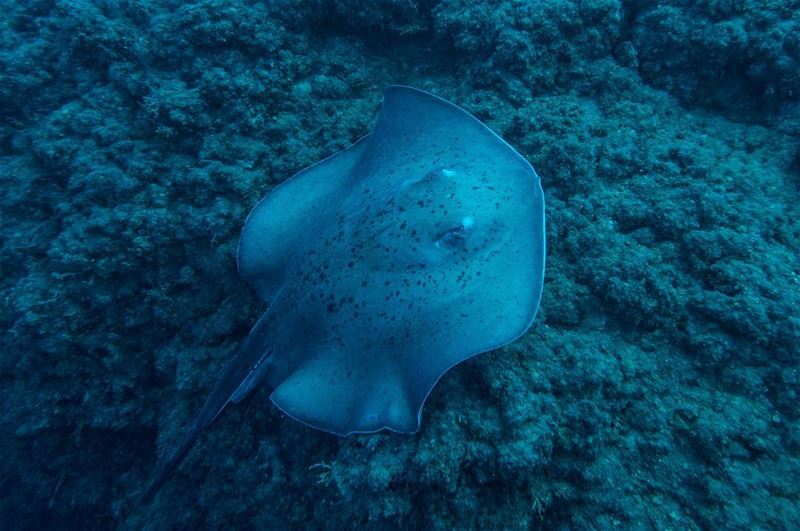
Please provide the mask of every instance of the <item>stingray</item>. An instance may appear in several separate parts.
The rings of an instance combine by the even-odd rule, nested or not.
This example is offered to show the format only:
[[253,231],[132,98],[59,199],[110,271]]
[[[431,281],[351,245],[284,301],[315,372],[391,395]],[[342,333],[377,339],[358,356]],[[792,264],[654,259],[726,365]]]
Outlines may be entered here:
[[268,305],[198,413],[183,443],[164,465],[142,499],[149,501],[186,455],[198,437],[230,401],[237,403],[263,382],[271,389],[270,399],[284,414],[314,428],[342,436],[388,430],[404,433],[418,432],[423,404],[436,383],[449,368],[477,354],[506,345],[521,336],[531,326],[541,298],[545,258],[544,201],[540,180],[531,165],[501,138],[463,109],[427,92],[403,86],[389,86],[374,130],[351,146],[298,173],[268,194],[250,213],[243,228],[237,254],[238,270]]

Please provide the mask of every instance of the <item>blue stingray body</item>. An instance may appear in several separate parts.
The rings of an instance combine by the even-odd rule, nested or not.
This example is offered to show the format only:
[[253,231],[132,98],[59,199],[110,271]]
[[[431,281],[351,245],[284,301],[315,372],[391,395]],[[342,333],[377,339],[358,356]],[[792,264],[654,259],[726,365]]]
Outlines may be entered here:
[[521,336],[531,326],[541,298],[545,258],[544,201],[539,177],[523,157],[468,112],[431,94],[407,87],[393,86],[386,89],[384,105],[374,131],[350,147],[297,174],[270,193],[254,209],[245,223],[238,252],[239,271],[269,305],[196,418],[188,437],[144,496],[150,499],[188,451],[203,428],[232,400],[237,401],[265,380],[272,390],[270,399],[288,415],[312,427],[340,435],[388,430],[408,433],[418,431],[423,403],[438,380],[449,368],[473,355],[502,346]]

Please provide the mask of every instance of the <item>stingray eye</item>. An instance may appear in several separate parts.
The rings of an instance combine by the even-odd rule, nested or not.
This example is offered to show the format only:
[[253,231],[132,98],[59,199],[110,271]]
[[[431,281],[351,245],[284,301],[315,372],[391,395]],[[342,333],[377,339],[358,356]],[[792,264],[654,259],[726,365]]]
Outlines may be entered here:
[[463,219],[461,223],[452,228],[439,238],[437,242],[437,246],[454,247],[463,244],[474,223],[473,219],[468,217]]
[[443,245],[446,247],[454,247],[462,244],[467,236],[467,228],[463,223],[456,226],[444,233],[437,243],[439,245]]

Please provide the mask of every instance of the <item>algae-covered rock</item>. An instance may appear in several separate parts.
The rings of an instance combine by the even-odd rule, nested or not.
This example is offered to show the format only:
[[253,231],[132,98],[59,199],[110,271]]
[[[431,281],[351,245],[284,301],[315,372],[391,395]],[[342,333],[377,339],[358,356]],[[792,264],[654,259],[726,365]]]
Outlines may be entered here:
[[744,2],[724,2],[708,0],[694,3],[689,7],[681,1],[637,5],[632,11],[635,17],[632,38],[639,61],[640,71],[645,79],[690,102],[744,112],[752,111],[754,106],[761,109],[774,110],[787,101],[797,101],[800,95],[800,4],[793,0],[778,2],[755,0]]
[[[0,505],[3,529],[342,528],[795,528],[800,527],[800,417],[797,406],[800,383],[800,252],[797,3],[759,1],[651,2],[602,0],[309,2],[300,0],[160,2],[28,0],[4,3],[0,26],[0,283],[0,374],[3,380]],[[304,427],[275,410],[264,388],[220,416],[151,506],[137,507],[139,494],[182,434],[264,306],[238,276],[233,257],[248,210],[275,185],[368,132],[389,83],[412,84],[458,103],[503,135],[541,174],[547,205],[547,269],[541,310],[531,331],[511,346],[464,363],[446,374],[429,399],[418,435],[386,433],[339,438]]]

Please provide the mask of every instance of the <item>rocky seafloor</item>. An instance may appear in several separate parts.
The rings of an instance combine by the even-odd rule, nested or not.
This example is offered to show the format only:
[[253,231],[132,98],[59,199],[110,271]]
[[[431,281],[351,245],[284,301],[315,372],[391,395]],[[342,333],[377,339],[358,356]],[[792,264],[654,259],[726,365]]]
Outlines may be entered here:
[[[788,529],[800,527],[800,206],[800,2],[756,0],[540,0],[282,0],[266,1],[2,0],[0,22],[0,375],[2,382],[0,425],[0,528],[5,529],[144,529],[539,528]],[[533,329],[512,346],[473,358],[448,372],[428,399],[418,435],[383,433],[342,438],[315,431],[279,414],[263,389],[219,417],[151,506],[136,507],[137,498],[185,431],[223,367],[265,307],[237,273],[234,255],[243,220],[257,200],[296,171],[350,144],[372,128],[386,84],[414,85],[457,103],[485,122],[528,158],[541,176],[546,196],[548,257],[543,301]]]

